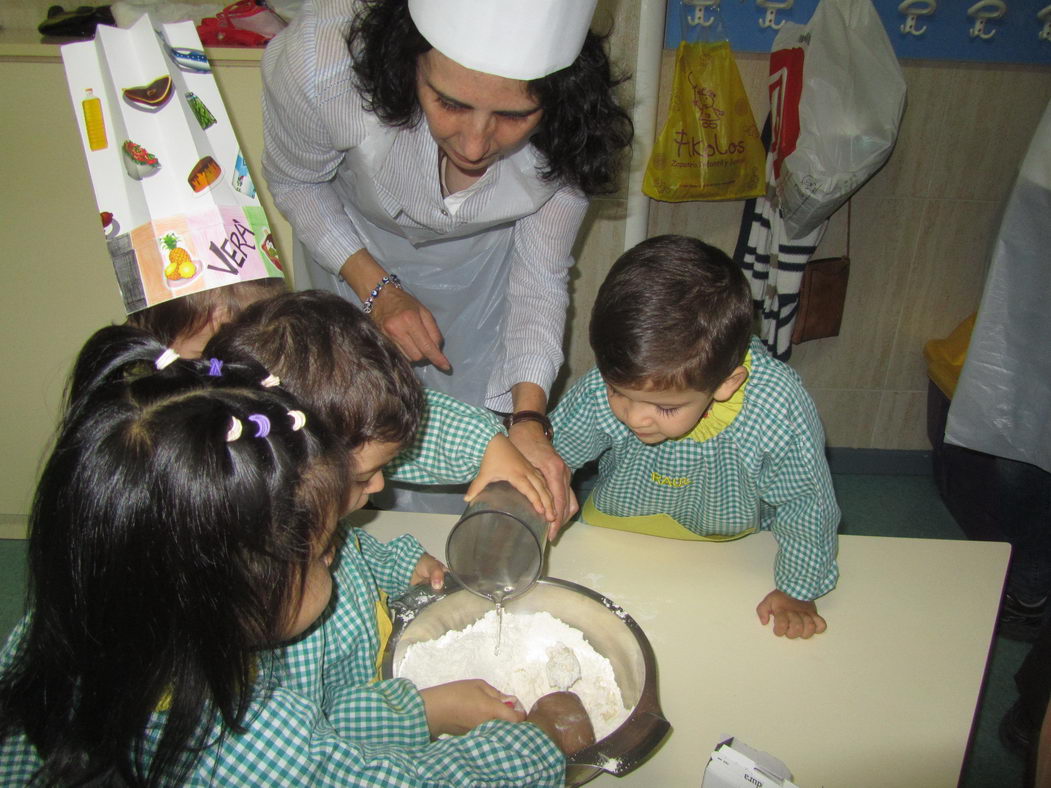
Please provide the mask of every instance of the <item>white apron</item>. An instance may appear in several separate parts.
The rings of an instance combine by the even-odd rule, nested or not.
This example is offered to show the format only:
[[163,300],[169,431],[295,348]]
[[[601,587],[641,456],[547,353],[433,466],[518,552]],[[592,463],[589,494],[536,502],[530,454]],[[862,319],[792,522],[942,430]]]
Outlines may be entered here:
[[[405,227],[396,223],[370,175],[399,162],[388,160],[397,132],[376,123],[373,130],[359,146],[348,151],[334,185],[366,248],[388,272],[398,274],[407,290],[432,312],[444,338],[443,350],[452,365],[452,374],[444,373],[430,363],[413,365],[422,384],[473,405],[484,406],[491,372],[502,361],[503,349],[502,337],[508,276],[512,258],[513,221],[462,226],[453,238],[419,225]],[[391,484],[375,499],[378,506],[408,511],[462,513],[465,505],[462,498],[466,485],[446,488]],[[526,183],[505,172],[490,171],[485,177],[498,177],[498,200],[534,203],[538,191],[549,191],[549,187]],[[338,274],[332,274],[311,259],[307,266],[312,286],[337,293],[359,307],[362,301]],[[429,157],[435,192],[439,189],[437,145],[427,136],[434,150]],[[447,488],[459,491],[454,493],[439,493]]]

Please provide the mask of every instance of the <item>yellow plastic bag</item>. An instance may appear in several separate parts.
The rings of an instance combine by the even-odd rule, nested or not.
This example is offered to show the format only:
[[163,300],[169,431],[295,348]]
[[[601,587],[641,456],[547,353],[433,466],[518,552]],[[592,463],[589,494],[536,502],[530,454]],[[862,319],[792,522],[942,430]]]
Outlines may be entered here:
[[643,192],[654,199],[672,202],[696,200],[730,200],[757,197],[765,192],[765,151],[728,40],[713,42],[681,42],[677,51],[673,89],[668,118],[654,145],[644,177]]

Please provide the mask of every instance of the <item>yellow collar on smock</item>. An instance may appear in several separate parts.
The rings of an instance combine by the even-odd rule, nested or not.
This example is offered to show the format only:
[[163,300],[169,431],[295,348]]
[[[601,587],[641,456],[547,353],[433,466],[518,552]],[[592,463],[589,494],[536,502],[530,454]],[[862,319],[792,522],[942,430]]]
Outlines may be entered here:
[[[717,435],[732,423],[739,413],[743,405],[748,380],[746,380],[729,399],[723,402],[713,401],[698,423],[689,433],[678,440],[691,440],[702,442],[710,439]],[[752,363],[751,351],[747,352],[743,365],[750,375]]]

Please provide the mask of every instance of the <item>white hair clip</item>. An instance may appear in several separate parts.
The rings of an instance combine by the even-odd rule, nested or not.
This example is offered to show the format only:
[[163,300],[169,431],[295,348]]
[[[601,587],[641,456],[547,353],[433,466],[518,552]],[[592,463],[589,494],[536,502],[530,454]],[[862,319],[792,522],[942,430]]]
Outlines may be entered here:
[[231,417],[231,421],[229,429],[226,436],[226,441],[231,442],[235,441],[241,436],[243,428],[242,422],[235,417]]
[[156,359],[154,363],[157,370],[162,370],[164,369],[180,357],[177,352],[170,348],[166,348],[164,352]]
[[265,388],[279,386],[281,382],[279,378],[276,375],[270,374],[260,382],[260,385]]
[[306,416],[301,410],[290,410],[288,413],[292,420],[292,431],[297,431],[303,428],[306,423]]

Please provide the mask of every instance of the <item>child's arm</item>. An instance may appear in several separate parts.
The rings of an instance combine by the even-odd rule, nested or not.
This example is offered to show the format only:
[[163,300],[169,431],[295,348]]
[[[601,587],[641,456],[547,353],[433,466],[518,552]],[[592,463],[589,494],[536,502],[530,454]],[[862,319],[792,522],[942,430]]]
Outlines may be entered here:
[[542,474],[511,444],[496,416],[486,409],[469,405],[437,391],[425,389],[427,408],[415,441],[401,452],[385,469],[385,475],[394,480],[423,484],[449,484],[473,481],[467,495],[468,501],[491,481],[507,480],[532,503],[535,510],[551,523],[556,520],[553,499]]
[[516,697],[502,693],[481,679],[468,679],[434,686],[421,690],[428,725],[432,739],[444,735],[462,735],[482,724],[491,720],[500,719],[510,722],[523,722],[527,716]]
[[795,415],[795,435],[770,462],[760,481],[760,494],[765,502],[775,507],[775,518],[772,529],[780,547],[775,562],[775,589],[756,607],[759,618],[764,625],[774,617],[774,634],[805,638],[824,631],[827,623],[817,612],[814,600],[833,589],[838,579],[838,567],[836,563],[837,533],[840,516],[824,451],[824,435],[814,406],[808,395],[802,392]]
[[[279,687],[246,714],[246,732],[226,738],[218,753],[219,765],[209,760],[198,769],[218,784],[274,784],[325,786],[350,785],[381,788],[425,785],[446,788],[467,785],[535,785],[556,788],[563,784],[565,761],[557,746],[538,728],[501,719],[488,721],[465,734],[431,742],[422,696],[408,680],[396,679],[356,687],[326,687],[330,700],[327,715],[306,696]],[[218,754],[209,750],[206,760]],[[497,702],[505,712],[513,710]]]
[[597,369],[592,369],[573,385],[559,401],[558,405],[550,415],[553,432],[553,446],[571,470],[576,470],[597,457],[610,446],[609,434],[603,429],[604,419],[616,421],[609,410],[605,390],[605,385]]

